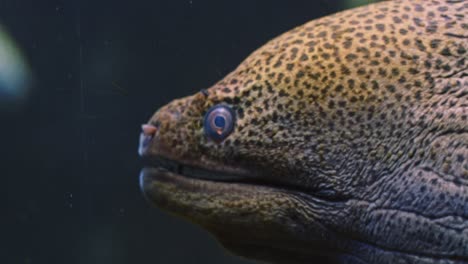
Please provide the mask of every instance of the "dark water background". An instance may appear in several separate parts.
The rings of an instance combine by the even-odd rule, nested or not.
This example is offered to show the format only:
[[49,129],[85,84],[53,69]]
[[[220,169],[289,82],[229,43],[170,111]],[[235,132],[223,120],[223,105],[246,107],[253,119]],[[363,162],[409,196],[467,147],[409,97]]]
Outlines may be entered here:
[[8,30],[24,53],[31,67],[35,81],[30,101],[18,112],[5,111],[1,113],[0,142],[2,188],[8,202],[0,217],[0,263],[36,264],[41,263],[87,264],[168,263],[246,263],[228,255],[205,231],[153,208],[144,199],[138,187],[138,176],[141,165],[137,155],[137,141],[141,122],[145,122],[156,109],[175,98],[191,94],[211,85],[236,67],[248,54],[271,38],[304,22],[344,9],[347,4],[343,1],[204,1],[198,0],[110,1],[0,0],[0,21]]

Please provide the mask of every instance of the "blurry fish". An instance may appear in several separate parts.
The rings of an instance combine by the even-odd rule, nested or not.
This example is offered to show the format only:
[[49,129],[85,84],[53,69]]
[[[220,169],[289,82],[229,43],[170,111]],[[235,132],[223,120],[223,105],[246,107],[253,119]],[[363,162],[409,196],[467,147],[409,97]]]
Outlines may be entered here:
[[0,108],[2,112],[8,112],[12,110],[19,109],[25,102],[28,96],[31,84],[31,71],[21,51],[13,40],[2,26],[0,24]]

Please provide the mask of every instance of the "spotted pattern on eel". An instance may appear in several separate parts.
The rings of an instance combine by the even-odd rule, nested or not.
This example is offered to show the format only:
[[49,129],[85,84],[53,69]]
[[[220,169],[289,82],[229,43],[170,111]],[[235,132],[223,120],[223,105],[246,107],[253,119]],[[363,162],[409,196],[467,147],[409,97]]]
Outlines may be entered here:
[[[461,0],[404,0],[383,2],[345,11],[306,23],[272,40],[254,52],[231,73],[208,89],[172,102],[158,110],[149,121],[157,130],[142,155],[146,157],[162,156],[179,163],[220,172],[228,171],[251,176],[246,182],[231,182],[194,179],[172,172],[142,173],[142,187],[147,197],[159,207],[185,218],[207,229],[229,250],[241,256],[278,263],[308,263],[315,261],[338,263],[468,263],[468,67],[466,63],[468,44],[468,2]],[[209,108],[218,104],[227,105],[234,110],[236,117],[234,132],[221,142],[215,142],[206,137],[203,131],[203,117]]]

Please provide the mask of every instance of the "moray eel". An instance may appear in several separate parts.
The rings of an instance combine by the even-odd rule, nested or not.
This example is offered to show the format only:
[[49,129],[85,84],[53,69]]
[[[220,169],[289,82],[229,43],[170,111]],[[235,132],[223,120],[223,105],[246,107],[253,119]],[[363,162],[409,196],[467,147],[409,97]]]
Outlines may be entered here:
[[233,253],[247,258],[276,263],[468,263],[468,67],[466,63],[468,44],[468,2],[461,0],[406,0],[382,2],[342,12],[306,23],[272,40],[254,52],[232,72],[211,87],[184,98],[175,100],[158,110],[142,128],[139,153],[147,163],[140,176],[141,187],[147,198],[158,207],[208,229],[225,248]]

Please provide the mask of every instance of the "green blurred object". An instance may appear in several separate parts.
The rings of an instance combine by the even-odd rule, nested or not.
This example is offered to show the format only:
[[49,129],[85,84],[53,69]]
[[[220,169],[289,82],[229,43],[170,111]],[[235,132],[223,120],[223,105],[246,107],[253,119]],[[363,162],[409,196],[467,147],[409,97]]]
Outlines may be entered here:
[[3,112],[8,112],[20,109],[25,103],[29,93],[31,81],[31,73],[28,65],[21,51],[13,40],[2,26],[0,26],[0,110]]

